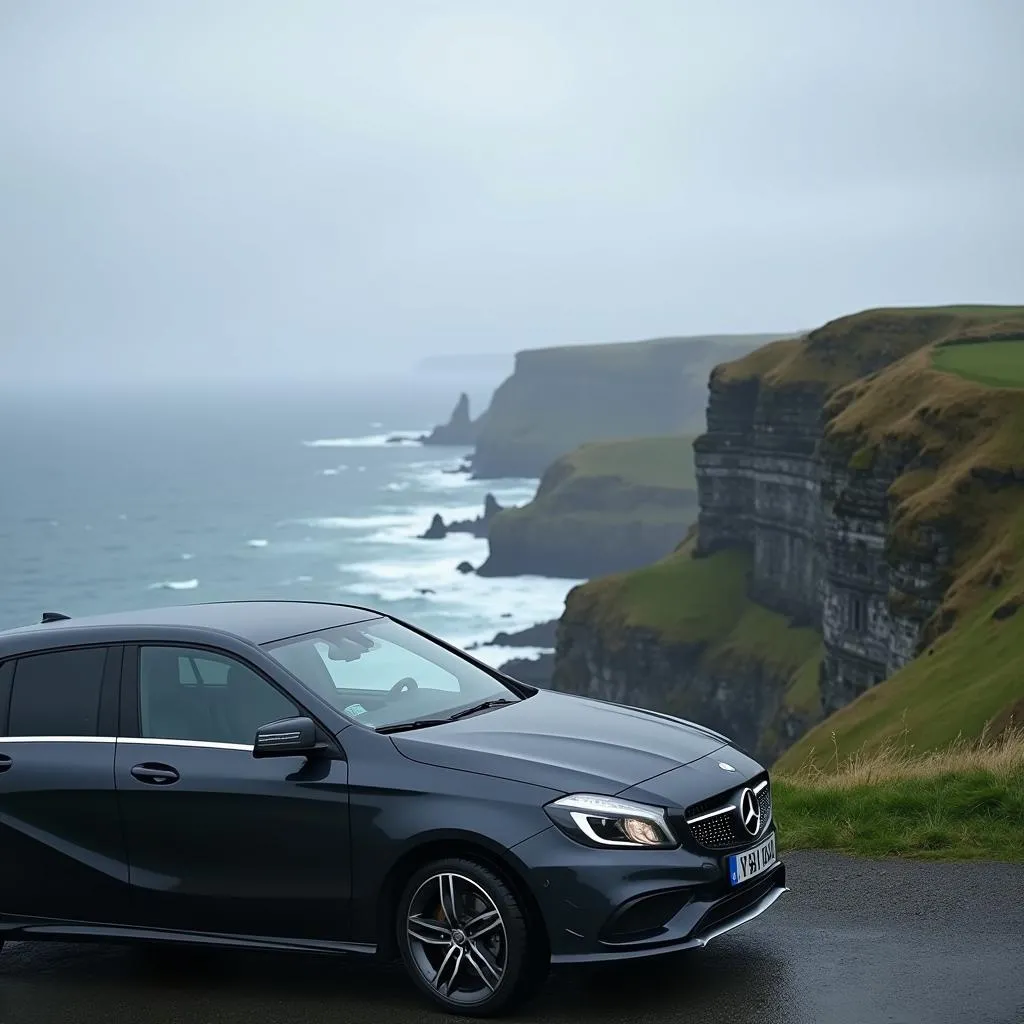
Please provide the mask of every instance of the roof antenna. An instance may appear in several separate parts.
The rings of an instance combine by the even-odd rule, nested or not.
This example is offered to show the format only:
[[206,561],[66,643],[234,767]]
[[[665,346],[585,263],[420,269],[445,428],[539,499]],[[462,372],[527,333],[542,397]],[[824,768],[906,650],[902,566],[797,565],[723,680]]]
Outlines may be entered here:
[[71,616],[58,612],[46,611],[42,614],[41,623],[43,624],[60,621],[69,620]]

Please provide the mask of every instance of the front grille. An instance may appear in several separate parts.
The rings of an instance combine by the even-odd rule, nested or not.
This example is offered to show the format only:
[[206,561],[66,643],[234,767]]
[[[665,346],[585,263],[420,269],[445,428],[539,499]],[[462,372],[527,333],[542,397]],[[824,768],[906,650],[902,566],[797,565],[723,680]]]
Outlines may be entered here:
[[[744,846],[765,834],[771,821],[772,811],[771,789],[767,773],[762,773],[741,786],[701,801],[687,808],[685,815],[686,822],[696,843],[707,850],[727,850]],[[760,814],[760,825],[756,835],[751,835],[742,824],[739,814],[740,793],[747,787],[753,789],[758,802]]]

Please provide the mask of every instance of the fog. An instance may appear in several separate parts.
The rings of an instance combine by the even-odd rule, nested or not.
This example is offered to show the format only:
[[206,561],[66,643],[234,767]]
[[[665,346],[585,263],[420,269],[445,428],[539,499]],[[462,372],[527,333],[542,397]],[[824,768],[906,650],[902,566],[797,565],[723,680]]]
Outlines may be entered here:
[[65,0],[9,0],[0,7],[0,335],[6,382],[307,377],[328,381],[413,367],[424,357],[671,334],[788,330],[875,305],[1021,301],[1024,278],[1024,61],[1024,6],[1017,0],[859,0],[855,3],[542,0],[435,2]]

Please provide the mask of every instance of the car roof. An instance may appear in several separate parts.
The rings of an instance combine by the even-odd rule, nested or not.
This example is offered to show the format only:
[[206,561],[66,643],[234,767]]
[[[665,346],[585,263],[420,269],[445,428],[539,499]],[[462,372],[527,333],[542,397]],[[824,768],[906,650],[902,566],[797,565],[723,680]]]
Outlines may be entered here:
[[96,627],[109,640],[116,627],[194,627],[198,630],[212,630],[231,634],[253,644],[263,644],[293,636],[380,617],[382,613],[367,608],[323,602],[268,600],[248,600],[189,604],[68,618],[26,626],[0,632],[0,638],[54,633],[67,630],[81,631]]

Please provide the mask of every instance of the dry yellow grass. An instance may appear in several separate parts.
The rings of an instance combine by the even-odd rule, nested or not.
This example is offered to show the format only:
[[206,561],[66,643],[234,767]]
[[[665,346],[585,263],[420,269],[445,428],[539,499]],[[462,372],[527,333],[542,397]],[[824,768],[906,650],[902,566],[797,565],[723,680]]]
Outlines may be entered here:
[[946,748],[917,752],[906,731],[900,738],[875,747],[865,747],[846,757],[840,757],[837,743],[828,762],[820,766],[814,759],[815,750],[811,750],[807,762],[796,770],[780,776],[792,784],[805,788],[832,789],[881,784],[910,779],[927,779],[947,775],[984,772],[1004,781],[1024,770],[1024,728],[1010,726],[993,738],[987,729],[981,736],[970,738],[959,736]]

